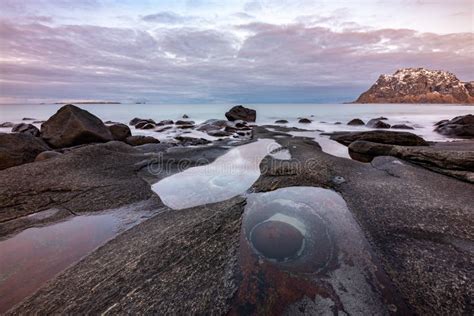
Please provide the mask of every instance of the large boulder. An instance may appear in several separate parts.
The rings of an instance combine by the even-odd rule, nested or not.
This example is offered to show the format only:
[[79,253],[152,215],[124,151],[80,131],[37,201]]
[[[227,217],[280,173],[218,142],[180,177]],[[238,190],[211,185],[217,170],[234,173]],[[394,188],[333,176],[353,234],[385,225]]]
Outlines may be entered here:
[[230,121],[242,120],[244,121],[251,122],[255,122],[256,120],[256,111],[252,109],[247,108],[241,105],[237,105],[239,106],[235,106],[225,113],[226,118]]
[[34,161],[36,162],[43,161],[54,158],[58,157],[63,156],[63,154],[55,151],[44,151],[37,155]]
[[131,132],[130,128],[126,125],[125,124],[117,123],[118,124],[114,124],[108,127],[112,135],[114,140],[123,141],[128,137],[132,135]]
[[435,131],[443,135],[452,137],[467,138],[474,138],[474,115],[468,114],[469,115],[459,116],[447,121],[442,121],[438,122]]
[[361,140],[373,142],[377,143],[398,145],[407,146],[427,146],[428,144],[424,139],[419,136],[412,133],[406,132],[382,131],[365,131],[363,132],[337,132],[330,134],[330,139],[334,140],[342,144],[347,146],[353,142],[357,140]]
[[11,134],[7,133],[0,133],[0,170],[26,163],[33,162],[38,154],[50,149],[45,142],[38,138],[26,133],[15,133]]
[[55,148],[69,147],[84,144],[105,142],[113,140],[112,134],[104,123],[97,117],[90,113],[71,104],[69,104],[62,107],[41,126],[41,137],[50,145]]
[[13,126],[12,131],[14,133],[24,133],[29,134],[33,136],[38,137],[40,136],[40,130],[35,126],[31,124],[21,123]]

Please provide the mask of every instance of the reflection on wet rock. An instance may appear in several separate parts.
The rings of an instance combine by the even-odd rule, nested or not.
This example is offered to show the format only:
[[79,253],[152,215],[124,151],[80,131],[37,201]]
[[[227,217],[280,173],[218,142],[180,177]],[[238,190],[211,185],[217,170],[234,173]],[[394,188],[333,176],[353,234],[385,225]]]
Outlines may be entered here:
[[353,314],[382,315],[407,312],[406,306],[379,265],[361,231],[342,197],[334,191],[312,187],[289,187],[270,192],[250,194],[247,199],[240,242],[239,264],[241,281],[239,289],[236,295],[231,314],[296,314],[312,314],[317,310],[321,315],[342,313]]

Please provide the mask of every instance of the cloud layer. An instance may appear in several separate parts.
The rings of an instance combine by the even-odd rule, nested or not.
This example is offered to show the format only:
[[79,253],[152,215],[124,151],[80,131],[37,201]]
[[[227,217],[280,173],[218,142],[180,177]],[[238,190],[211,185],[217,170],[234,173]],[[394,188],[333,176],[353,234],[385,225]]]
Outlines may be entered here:
[[[40,14],[19,20],[8,16],[0,16],[0,95],[5,100],[101,99],[130,100],[141,98],[161,102],[339,102],[353,99],[382,73],[391,73],[402,67],[423,67],[448,70],[465,80],[474,80],[474,37],[472,32],[441,34],[423,32],[407,29],[376,29],[341,20],[341,11],[331,16],[301,16],[290,23],[263,22],[251,15],[262,8],[260,3],[248,3],[244,11],[232,13],[216,22],[207,16],[166,11],[117,17],[123,21],[134,21],[106,25],[54,22],[59,17]],[[95,1],[89,0],[86,6],[93,6]],[[57,2],[67,7],[67,0]]]

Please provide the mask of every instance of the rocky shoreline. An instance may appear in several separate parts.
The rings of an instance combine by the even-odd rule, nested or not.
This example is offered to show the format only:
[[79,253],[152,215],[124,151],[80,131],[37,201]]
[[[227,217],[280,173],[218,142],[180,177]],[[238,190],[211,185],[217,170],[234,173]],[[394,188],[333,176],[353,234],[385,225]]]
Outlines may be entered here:
[[[69,106],[43,124],[38,138],[22,127],[16,134],[0,134],[0,189],[0,238],[6,238],[29,227],[46,225],[81,213],[105,210],[147,200],[159,213],[108,242],[46,284],[34,294],[10,310],[8,314],[41,313],[105,313],[214,314],[307,313],[318,311],[353,314],[380,311],[384,314],[467,314],[474,309],[470,298],[474,292],[471,268],[474,262],[473,207],[474,142],[470,141],[430,144],[414,134],[380,129],[372,132],[334,133],[329,137],[348,147],[352,160],[332,156],[322,151],[317,142],[309,138],[289,136],[287,128],[276,125],[271,127],[254,126],[256,112],[239,106],[227,115],[228,121],[214,120],[198,125],[189,122],[157,122],[137,118],[131,125],[152,124],[154,129],[162,127],[197,129],[216,136],[219,140],[182,139],[171,143],[131,136],[125,124],[97,122],[82,110]],[[348,290],[348,297],[326,287],[322,306],[319,285],[314,288],[301,279],[289,280],[286,272],[260,274],[259,294],[242,286],[258,286],[245,280],[246,266],[242,264],[242,216],[246,208],[246,194],[225,201],[179,210],[172,210],[164,204],[151,188],[152,184],[191,167],[211,163],[233,148],[259,139],[271,139],[289,152],[291,159],[278,159],[268,155],[260,163],[261,176],[246,193],[270,192],[283,188],[307,186],[330,189],[341,195],[369,243],[376,262],[367,268],[385,275],[385,288],[394,288],[390,294],[375,291],[381,302],[366,305],[364,296],[357,298]],[[470,115],[438,124],[450,135],[473,138]],[[54,218],[33,222],[27,216],[52,208],[60,210]],[[325,273],[313,275],[329,282],[338,268],[336,264]],[[273,291],[264,281],[285,284],[280,291]],[[374,289],[380,288],[379,280],[370,279]],[[13,145],[4,145],[4,139],[14,137]],[[258,262],[267,260],[251,253],[250,256]],[[378,118],[370,124],[376,127],[384,118]],[[20,147],[17,139],[24,139],[25,146]],[[286,302],[278,307],[276,302]]]

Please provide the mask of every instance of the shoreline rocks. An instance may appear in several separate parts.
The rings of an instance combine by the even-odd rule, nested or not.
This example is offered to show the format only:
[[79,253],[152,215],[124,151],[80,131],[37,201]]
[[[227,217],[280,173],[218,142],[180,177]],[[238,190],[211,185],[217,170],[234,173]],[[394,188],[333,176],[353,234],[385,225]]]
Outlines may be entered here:
[[14,133],[22,133],[29,134],[35,137],[39,137],[40,135],[40,130],[35,126],[31,124],[22,123],[14,125],[11,132]]
[[397,145],[412,146],[427,146],[428,144],[424,139],[419,136],[412,133],[406,132],[384,131],[366,131],[362,132],[336,132],[328,134],[323,134],[330,136],[330,139],[338,142],[344,145],[348,146],[353,142],[358,140],[362,140],[377,143]]
[[364,121],[360,120],[362,119],[354,118],[356,119],[353,119],[347,123],[347,125],[354,126],[361,126],[365,125]]
[[108,126],[114,140],[123,141],[127,138],[127,137],[132,136],[130,128],[127,125],[119,123],[118,123]]

